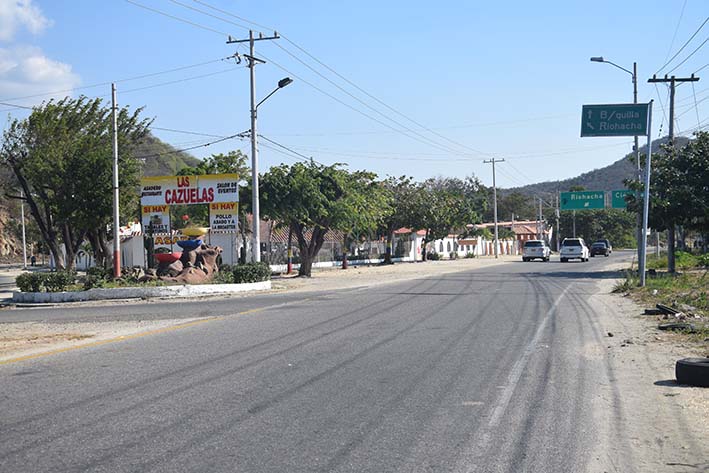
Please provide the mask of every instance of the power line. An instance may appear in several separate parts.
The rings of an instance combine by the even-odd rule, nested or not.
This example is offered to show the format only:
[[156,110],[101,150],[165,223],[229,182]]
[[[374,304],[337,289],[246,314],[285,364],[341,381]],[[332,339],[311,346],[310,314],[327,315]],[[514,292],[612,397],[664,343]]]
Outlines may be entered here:
[[[370,98],[425,130],[458,146],[483,155],[488,154],[463,144],[454,141],[442,135],[419,123],[390,106],[366,91],[318,59],[307,51],[285,36],[280,36],[316,62]],[[379,115],[411,133],[417,133],[419,137],[432,143],[439,147],[444,146],[426,137],[388,116],[383,113],[349,92],[299,58],[287,49],[277,43],[274,44],[316,74],[344,93]],[[194,0],[195,2],[219,12],[260,27],[264,27],[254,23],[208,4],[202,1]],[[231,21],[185,5],[175,0],[169,0],[175,3],[228,23],[244,27]],[[296,75],[291,72],[286,70],[290,74]],[[450,149],[449,151],[457,152],[454,150]],[[304,81],[300,77],[299,80]]]
[[86,89],[99,87],[109,85],[112,83],[118,83],[132,81],[180,71],[220,62],[233,58],[233,55],[227,57],[194,64],[175,68],[158,72],[145,74],[137,76],[94,84],[55,91],[5,99],[7,101],[13,101],[52,95]]
[[655,72],[655,75],[659,74],[664,68],[672,62],[693,39],[709,21],[709,16],[704,21],[694,33],[683,45],[675,54],[672,58],[668,61]]
[[198,28],[218,34],[224,36],[229,36],[228,33],[223,32],[182,18],[178,17],[139,3],[132,0],[124,0],[127,2],[141,8],[161,15],[190,25]]
[[221,142],[236,138],[242,138],[247,132],[240,133],[224,137],[220,139],[194,146],[180,149],[173,150],[165,152],[149,154],[150,155],[138,156],[134,159],[145,159],[155,157],[183,152],[203,147],[207,147]]
[[681,62],[675,66],[675,67],[666,73],[666,74],[670,74],[673,72],[683,64],[689,59],[706,44],[709,40],[709,35],[700,45]]
[[676,27],[669,47],[667,53],[665,60],[667,60],[672,50],[677,34],[679,27],[681,23],[687,2],[687,0],[684,0],[684,1]]
[[150,129],[153,130],[167,131],[170,132],[186,134],[216,138],[224,138],[226,135],[221,135],[209,134],[191,131],[182,130],[170,128],[166,128],[158,127],[151,126]]

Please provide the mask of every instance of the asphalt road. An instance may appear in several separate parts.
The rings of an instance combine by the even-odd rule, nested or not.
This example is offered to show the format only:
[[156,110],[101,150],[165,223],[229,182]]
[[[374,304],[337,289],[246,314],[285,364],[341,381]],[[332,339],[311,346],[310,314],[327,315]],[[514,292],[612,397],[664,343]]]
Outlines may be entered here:
[[[61,319],[145,317],[157,311],[176,317],[220,315],[224,317],[174,331],[0,366],[0,472],[142,472],[221,471],[228,472],[573,472],[589,470],[593,444],[620,426],[600,424],[593,407],[598,405],[598,387],[614,377],[607,358],[581,356],[591,346],[601,346],[603,335],[587,297],[597,291],[596,279],[616,276],[604,267],[620,255],[595,259],[587,263],[515,263],[373,287],[319,294],[277,294],[226,300],[27,311],[32,317]],[[619,471],[634,471],[631,451],[614,461]],[[620,410],[617,392],[602,401],[605,409]],[[244,315],[229,315],[248,309],[256,309]]]

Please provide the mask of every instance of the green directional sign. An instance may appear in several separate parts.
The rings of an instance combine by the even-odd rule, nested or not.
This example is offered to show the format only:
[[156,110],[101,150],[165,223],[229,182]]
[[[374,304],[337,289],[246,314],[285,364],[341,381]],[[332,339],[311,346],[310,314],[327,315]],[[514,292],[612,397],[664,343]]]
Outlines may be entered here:
[[604,104],[602,105],[583,105],[582,110],[581,133],[581,137],[614,136],[638,136],[647,134],[648,116],[648,112],[649,104]]
[[617,209],[624,209],[627,207],[627,203],[624,197],[629,194],[633,194],[633,191],[625,189],[627,190],[617,190],[611,191],[611,207]]
[[601,209],[605,207],[605,191],[582,191],[580,192],[560,192],[560,209],[563,210]]

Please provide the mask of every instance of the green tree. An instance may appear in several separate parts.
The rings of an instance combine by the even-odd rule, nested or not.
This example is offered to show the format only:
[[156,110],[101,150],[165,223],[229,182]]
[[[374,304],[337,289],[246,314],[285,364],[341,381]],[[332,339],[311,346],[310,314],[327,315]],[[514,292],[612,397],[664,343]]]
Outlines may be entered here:
[[261,179],[261,209],[264,217],[287,223],[297,240],[301,258],[299,276],[310,276],[313,261],[325,241],[325,234],[331,230],[339,230],[346,234],[354,232],[374,231],[390,211],[383,186],[375,180],[376,174],[361,171],[349,172],[338,165],[326,166],[311,162],[272,167]]
[[[655,229],[668,231],[668,272],[675,272],[675,230],[678,225],[706,234],[709,230],[709,132],[699,132],[684,146],[679,148],[668,145],[664,146],[662,152],[653,155],[651,181],[650,185],[649,226]],[[640,192],[644,190],[643,183],[636,181],[628,181],[629,187]],[[629,208],[639,210],[639,201],[629,196]]]
[[397,178],[390,177],[383,181],[384,188],[391,207],[391,211],[384,219],[382,223],[382,231],[387,240],[387,248],[385,256],[385,264],[392,264],[392,244],[395,230],[412,225],[414,212],[415,193],[417,192],[417,186],[413,183],[412,178],[406,176],[402,176]]
[[426,231],[423,241],[424,250],[422,254],[424,261],[426,257],[425,247],[428,243],[445,237],[452,232],[464,233],[466,224],[478,223],[486,207],[486,190],[475,177],[468,177],[463,180],[456,178],[432,178],[419,185],[412,199],[412,227],[425,229]]
[[[110,252],[107,248],[106,230],[112,219],[112,119],[110,107],[102,106],[102,99],[90,99],[83,96],[77,99],[67,98],[57,101],[51,100],[35,108],[27,119],[13,120],[3,135],[0,164],[10,168],[17,185],[23,191],[25,200],[45,243],[54,257],[58,268],[74,268],[75,255],[85,237],[89,234],[97,262],[103,261],[110,265]],[[139,164],[132,154],[136,144],[147,134],[150,121],[139,117],[142,108],[131,113],[126,107],[118,110],[119,182],[124,208],[129,208],[129,201],[135,199],[139,175]],[[66,248],[66,261],[60,246],[62,242]]]

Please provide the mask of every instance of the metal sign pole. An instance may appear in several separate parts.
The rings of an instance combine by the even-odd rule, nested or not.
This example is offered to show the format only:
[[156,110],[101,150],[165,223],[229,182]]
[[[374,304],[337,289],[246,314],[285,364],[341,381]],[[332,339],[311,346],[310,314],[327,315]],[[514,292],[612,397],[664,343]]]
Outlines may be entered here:
[[651,133],[652,105],[653,101],[648,102],[648,117],[647,140],[647,153],[644,188],[643,211],[643,217],[639,266],[640,282],[640,286],[644,287],[646,283],[646,274],[645,274],[647,250],[647,237],[649,210],[650,185],[651,171],[651,158],[652,152]]

